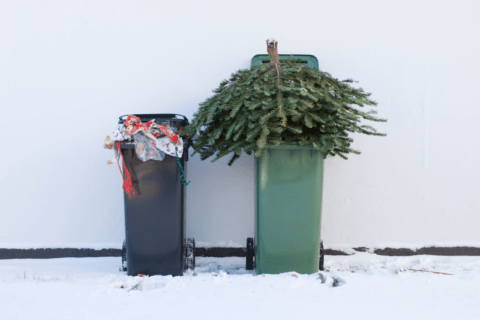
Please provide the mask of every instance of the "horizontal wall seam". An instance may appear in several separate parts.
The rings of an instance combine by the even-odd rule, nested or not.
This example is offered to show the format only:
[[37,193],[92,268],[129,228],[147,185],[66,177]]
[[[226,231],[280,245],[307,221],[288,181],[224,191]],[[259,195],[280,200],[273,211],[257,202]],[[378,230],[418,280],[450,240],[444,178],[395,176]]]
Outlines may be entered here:
[[[64,248],[21,249],[16,249],[0,248],[0,259],[40,259],[63,258],[69,258],[73,257],[77,258],[88,257],[121,257],[121,249],[104,249],[100,250],[92,249]],[[404,248],[391,248],[375,249],[363,247],[353,248],[356,252],[367,252],[374,253],[378,255],[389,256],[437,255],[450,256],[480,256],[480,247],[426,247],[415,250]],[[195,248],[195,256],[200,257],[245,257],[245,248],[218,247],[204,248]],[[329,256],[342,255],[349,255],[351,254],[340,250],[325,249],[325,255]]]

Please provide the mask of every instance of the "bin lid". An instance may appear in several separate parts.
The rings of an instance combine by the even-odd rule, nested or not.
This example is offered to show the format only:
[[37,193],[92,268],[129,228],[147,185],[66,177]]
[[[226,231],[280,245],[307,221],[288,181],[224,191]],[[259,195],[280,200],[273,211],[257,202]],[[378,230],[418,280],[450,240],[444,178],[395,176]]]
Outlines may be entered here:
[[[133,114],[134,116],[139,117],[142,122],[147,122],[153,120],[151,119],[155,119],[155,123],[160,124],[162,124],[162,122],[169,122],[173,123],[175,127],[183,127],[189,124],[188,120],[185,116],[177,114]],[[128,115],[123,115],[119,117],[119,124],[123,123],[126,119],[127,119]]]

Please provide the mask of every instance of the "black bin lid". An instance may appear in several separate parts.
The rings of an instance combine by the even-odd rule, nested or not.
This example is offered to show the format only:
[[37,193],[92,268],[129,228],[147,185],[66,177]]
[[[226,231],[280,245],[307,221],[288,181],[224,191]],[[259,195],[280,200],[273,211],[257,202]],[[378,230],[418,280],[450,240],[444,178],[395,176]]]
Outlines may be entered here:
[[[161,125],[163,121],[164,122],[169,121],[175,123],[175,127],[183,127],[189,124],[188,120],[185,116],[177,114],[133,114],[134,116],[139,117],[142,122],[147,122],[153,119],[155,119],[155,123],[159,124]],[[119,122],[117,123],[121,124],[127,119],[128,115],[124,115],[119,117]]]

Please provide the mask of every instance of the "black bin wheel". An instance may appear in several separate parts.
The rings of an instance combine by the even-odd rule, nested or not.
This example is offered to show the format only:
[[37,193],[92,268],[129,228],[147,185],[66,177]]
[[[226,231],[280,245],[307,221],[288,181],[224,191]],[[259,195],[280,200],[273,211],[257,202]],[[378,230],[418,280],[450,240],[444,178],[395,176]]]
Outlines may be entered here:
[[124,240],[122,247],[122,269],[123,271],[127,271],[126,256],[127,256],[126,253],[126,241]]
[[246,270],[254,270],[254,257],[255,253],[254,246],[254,239],[252,238],[247,238],[246,249]]
[[195,266],[195,239],[191,238],[188,238],[186,242],[186,268],[192,270],[194,270]]

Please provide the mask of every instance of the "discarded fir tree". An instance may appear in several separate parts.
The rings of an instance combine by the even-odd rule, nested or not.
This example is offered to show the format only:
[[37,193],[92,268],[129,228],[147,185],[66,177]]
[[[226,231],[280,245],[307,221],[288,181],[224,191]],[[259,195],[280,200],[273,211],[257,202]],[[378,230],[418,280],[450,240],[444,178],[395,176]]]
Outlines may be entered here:
[[277,41],[267,39],[267,49],[271,62],[251,69],[241,70],[232,74],[229,80],[224,80],[214,92],[215,94],[202,103],[191,124],[184,131],[191,137],[197,133],[201,136],[193,143],[194,153],[200,153],[202,160],[216,154],[214,161],[230,153],[234,153],[229,165],[244,152],[260,156],[266,145],[290,144],[295,145],[311,145],[333,156],[338,155],[346,160],[349,153],[361,154],[360,152],[351,148],[352,139],[348,132],[357,132],[369,135],[386,136],[378,132],[372,126],[362,124],[362,119],[380,122],[387,120],[375,117],[376,111],[362,111],[358,108],[366,105],[375,106],[376,102],[369,99],[370,94],[350,86],[351,79],[340,81],[329,74],[296,62],[292,59],[280,62],[277,50]]

